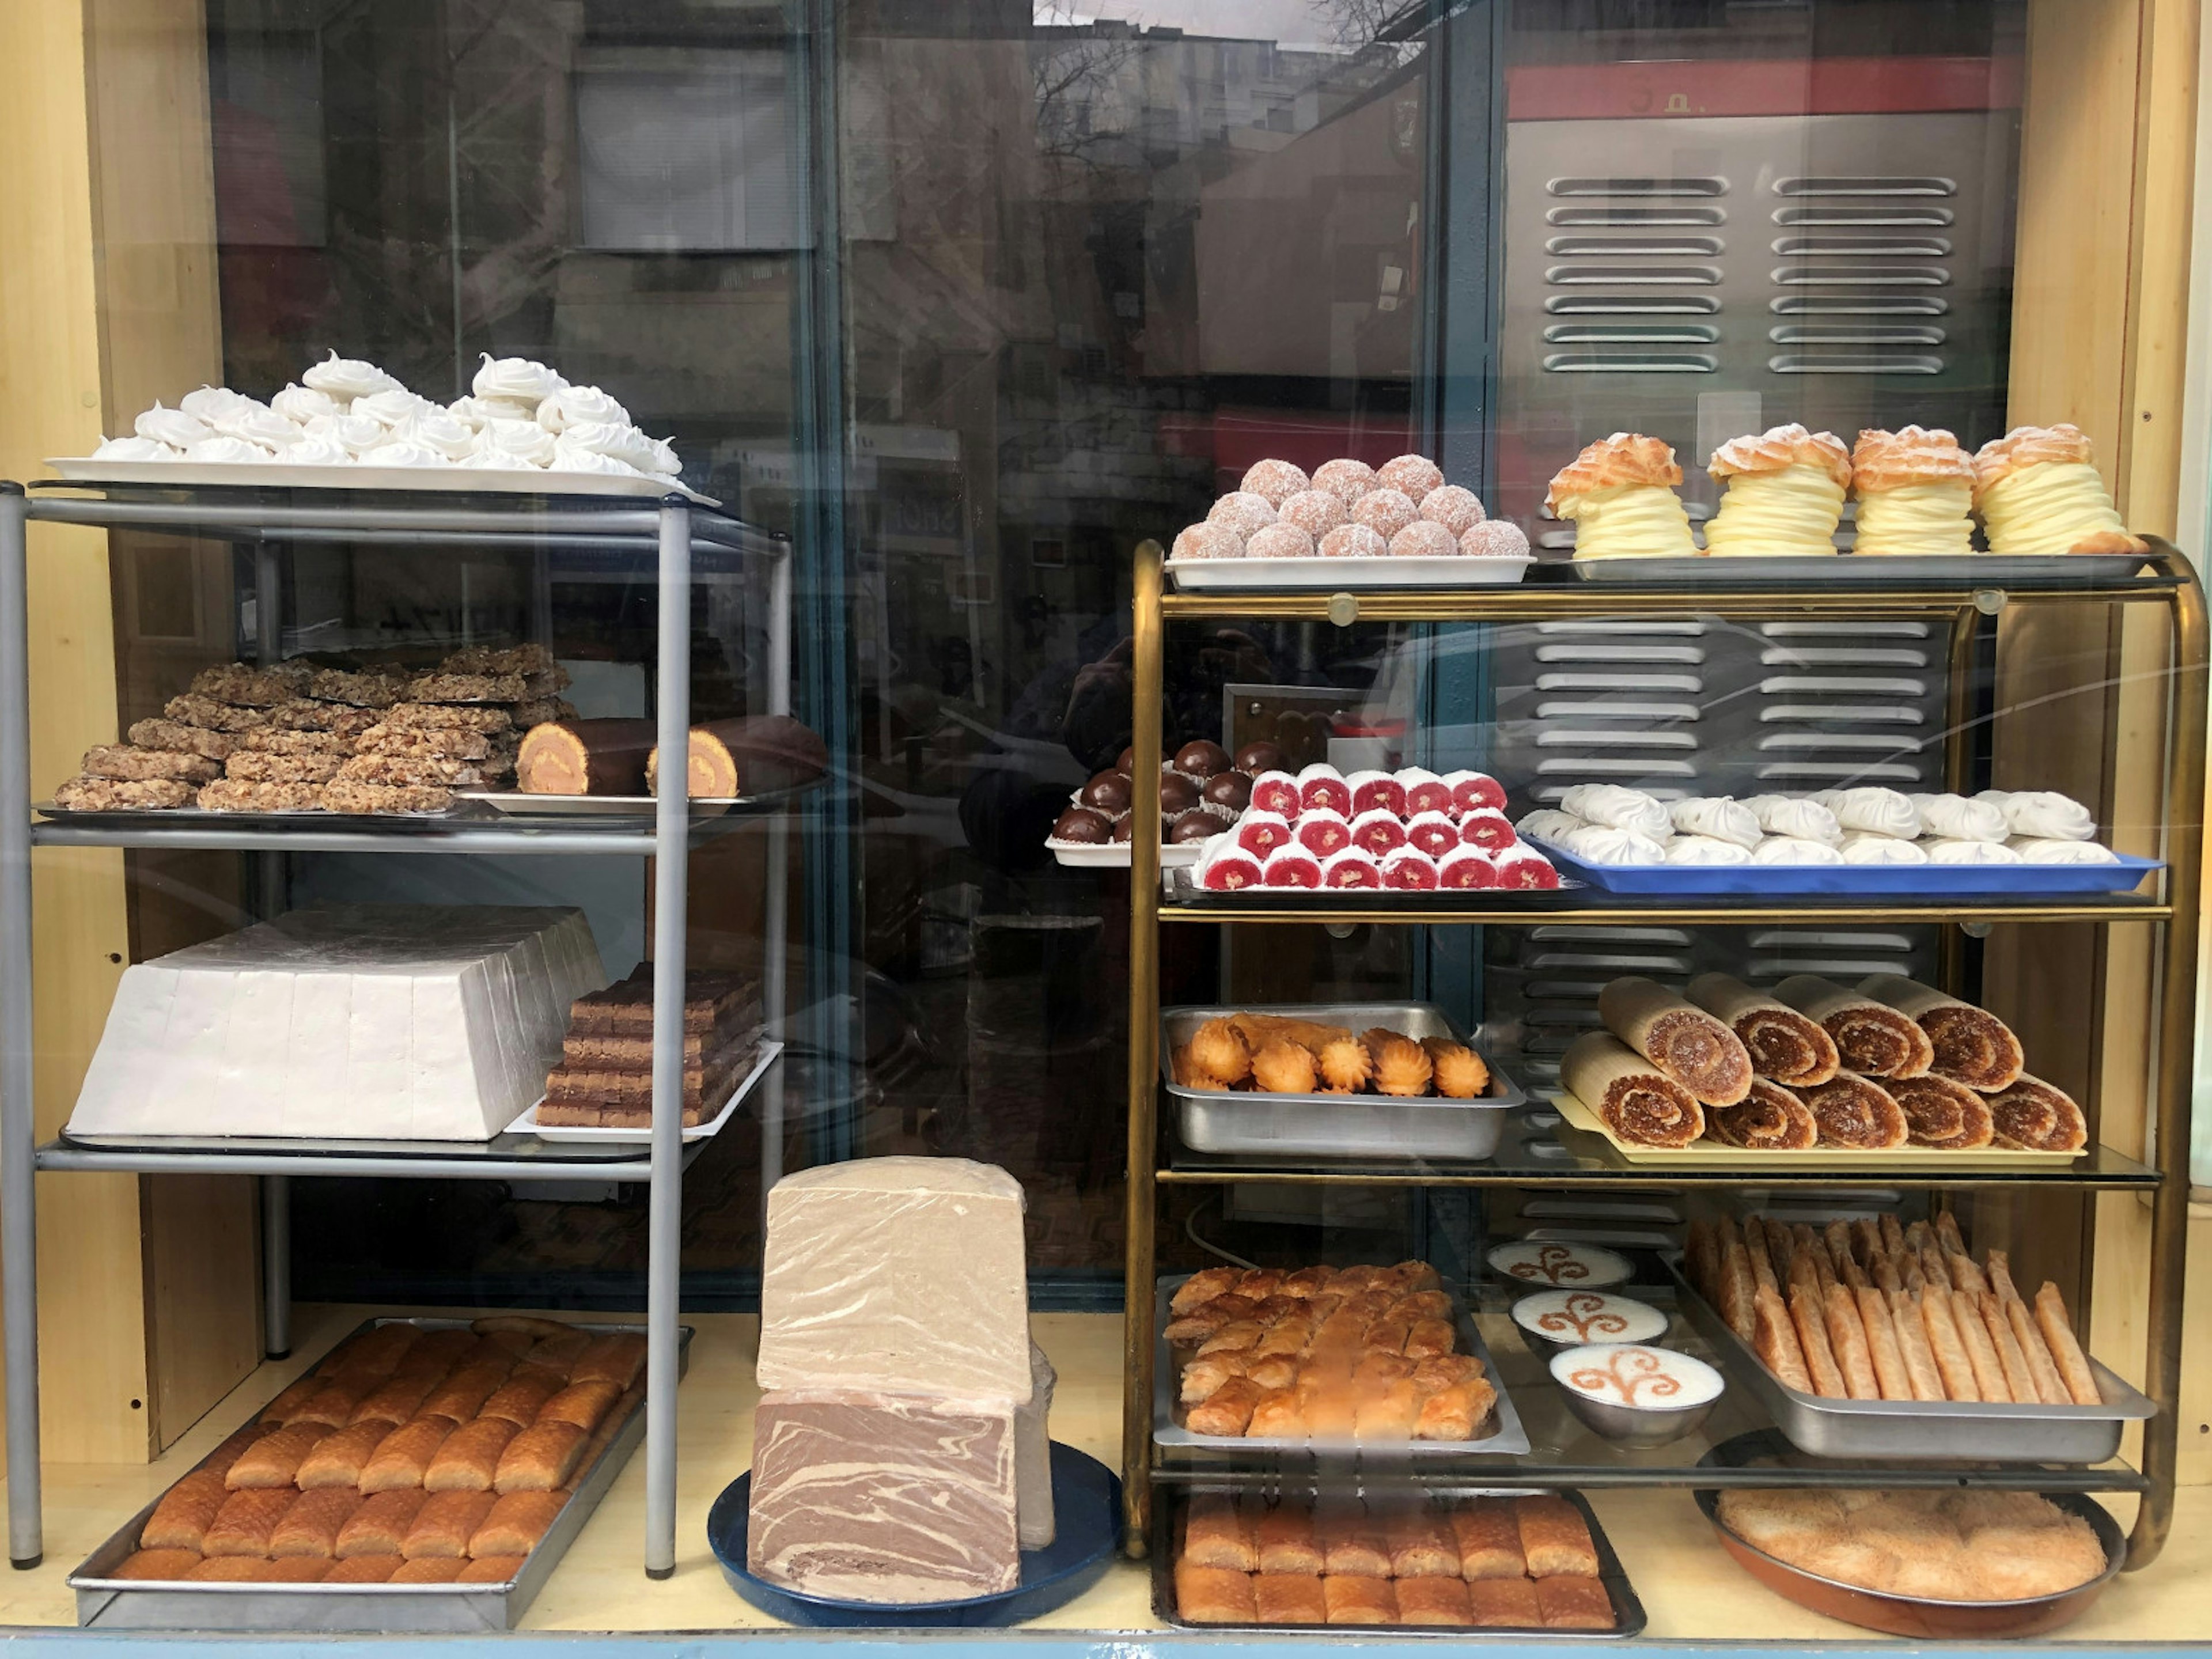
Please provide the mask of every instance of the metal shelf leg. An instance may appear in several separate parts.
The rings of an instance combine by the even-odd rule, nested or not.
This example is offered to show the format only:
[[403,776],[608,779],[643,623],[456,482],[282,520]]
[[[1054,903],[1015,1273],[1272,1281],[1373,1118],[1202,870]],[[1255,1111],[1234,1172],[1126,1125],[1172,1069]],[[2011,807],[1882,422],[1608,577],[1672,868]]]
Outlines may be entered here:
[[27,499],[20,484],[0,484],[0,1280],[3,1280],[9,1554],[18,1569],[36,1568],[43,1558],[39,1402],[32,991],[33,988],[28,690]]
[[[790,823],[788,817],[779,813],[769,824],[762,1002],[769,1036],[785,1041]],[[771,564],[768,621],[767,696],[769,714],[788,715],[791,710],[792,556],[787,548]],[[764,1219],[768,1194],[781,1177],[784,1147],[785,1066],[781,1062],[762,1083],[760,1100],[763,1216]]]
[[291,1329],[289,1176],[273,1175],[261,1177],[264,1310],[264,1355],[269,1359],[288,1358],[292,1349]]
[[656,813],[653,936],[654,969],[651,1162],[648,1237],[645,1569],[653,1580],[670,1577],[675,1566],[676,1443],[682,1206],[683,1055],[688,884],[688,741],[690,720],[690,514],[683,497],[670,496],[661,505],[659,549],[658,725],[661,763]]
[[1133,680],[1133,772],[1138,781],[1131,807],[1139,828],[1131,842],[1129,960],[1128,1160],[1126,1225],[1123,1465],[1123,1551],[1133,1559],[1146,1555],[1150,1539],[1153,1310],[1158,1147],[1157,1137],[1160,839],[1157,825],[1163,725],[1164,682],[1161,548],[1149,539],[1137,547],[1133,568],[1132,676]]

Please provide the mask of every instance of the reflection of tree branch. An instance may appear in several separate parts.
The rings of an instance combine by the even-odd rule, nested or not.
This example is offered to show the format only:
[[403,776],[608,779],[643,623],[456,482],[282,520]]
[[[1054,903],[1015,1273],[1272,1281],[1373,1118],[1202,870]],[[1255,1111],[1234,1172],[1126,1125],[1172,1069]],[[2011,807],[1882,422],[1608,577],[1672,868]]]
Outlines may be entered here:
[[1105,153],[1130,143],[1130,135],[1117,125],[1105,130],[1080,130],[1078,111],[1091,116],[1110,112],[1106,105],[1124,70],[1137,61],[1143,45],[1133,37],[1085,35],[1042,45],[1031,59],[1038,153],[1049,162],[1074,165],[1093,172],[1105,165]]

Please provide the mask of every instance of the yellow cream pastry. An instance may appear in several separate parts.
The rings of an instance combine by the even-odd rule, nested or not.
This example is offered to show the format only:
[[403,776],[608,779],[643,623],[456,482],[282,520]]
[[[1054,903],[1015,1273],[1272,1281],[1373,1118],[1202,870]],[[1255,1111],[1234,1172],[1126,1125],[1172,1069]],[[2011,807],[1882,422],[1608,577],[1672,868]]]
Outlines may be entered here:
[[1546,504],[1552,514],[1577,523],[1576,559],[1698,556],[1684,507],[1674,490],[1684,477],[1669,445],[1648,435],[1618,433],[1589,445],[1552,480]]
[[1850,458],[1842,441],[1832,434],[1811,432],[1794,422],[1730,441],[1715,450],[1707,467],[1711,476],[1724,483],[1724,494],[1705,534],[1705,551],[1714,556],[1834,555],[1834,537],[1851,473]]
[[2063,555],[2069,553],[2142,553],[2148,545],[2128,532],[2093,461],[2090,441],[2078,428],[2063,422],[2051,428],[2019,427],[1985,445],[1975,454],[1975,504],[1982,514],[1990,552],[2008,555]]
[[1858,499],[1854,551],[1859,556],[1958,556],[1973,555],[1972,518],[1975,464],[1948,430],[1909,425],[1897,430],[1863,429],[1852,455],[1853,479]]

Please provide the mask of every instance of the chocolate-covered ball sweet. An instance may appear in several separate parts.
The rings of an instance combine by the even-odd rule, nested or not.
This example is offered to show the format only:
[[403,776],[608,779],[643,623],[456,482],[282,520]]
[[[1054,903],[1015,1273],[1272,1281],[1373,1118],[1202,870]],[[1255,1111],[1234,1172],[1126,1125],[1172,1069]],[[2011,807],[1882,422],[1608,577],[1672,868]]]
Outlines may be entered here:
[[1074,806],[1061,813],[1052,826],[1051,838],[1060,842],[1090,844],[1105,844],[1113,833],[1113,824],[1104,814],[1087,807]]
[[1201,799],[1205,803],[1240,814],[1249,807],[1253,785],[1253,776],[1243,772],[1231,769],[1220,772],[1207,779],[1201,787]]
[[1107,771],[1095,775],[1085,785],[1079,794],[1079,805],[1097,809],[1110,817],[1118,817],[1128,811],[1132,799],[1132,786],[1129,778],[1117,772]]
[[1162,813],[1170,817],[1186,811],[1197,805],[1200,799],[1198,784],[1190,778],[1175,771],[1165,771],[1161,774],[1159,799]]
[[1267,771],[1285,769],[1285,757],[1281,748],[1272,741],[1256,740],[1241,747],[1233,759],[1233,769],[1253,778]]
[[1134,752],[1133,745],[1125,747],[1119,756],[1112,769],[1125,777],[1133,776]]
[[1170,844],[1187,844],[1202,842],[1223,831],[1225,826],[1220,817],[1200,808],[1185,811],[1176,818],[1169,832],[1168,840]]
[[1190,777],[1202,781],[1231,769],[1231,757],[1221,745],[1208,739],[1197,739],[1185,744],[1176,751],[1173,762],[1175,769]]

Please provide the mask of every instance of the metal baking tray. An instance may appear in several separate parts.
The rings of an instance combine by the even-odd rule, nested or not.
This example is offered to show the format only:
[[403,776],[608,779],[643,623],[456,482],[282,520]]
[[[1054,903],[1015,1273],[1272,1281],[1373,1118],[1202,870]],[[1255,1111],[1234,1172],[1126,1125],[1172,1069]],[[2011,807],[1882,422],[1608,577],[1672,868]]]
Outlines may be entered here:
[[[513,1580],[505,1583],[282,1585],[116,1579],[107,1575],[137,1550],[137,1539],[160,1498],[148,1503],[68,1576],[67,1583],[76,1594],[78,1626],[108,1630],[324,1632],[365,1632],[467,1633],[514,1630],[643,1436],[645,1415],[641,1392],[624,1423],[574,1486],[572,1495]],[[468,1328],[468,1320],[368,1319],[348,1336],[385,1324],[408,1323],[426,1330]],[[575,1324],[575,1328],[597,1335],[646,1333],[642,1324]],[[679,1376],[686,1367],[693,1327],[679,1327]]]
[[1686,1278],[1678,1250],[1661,1255],[1684,1316],[1711,1346],[1725,1369],[1763,1404],[1784,1437],[1803,1452],[1823,1456],[2094,1464],[2117,1455],[2125,1424],[2154,1417],[2157,1406],[2094,1358],[2088,1361],[2106,1403],[2099,1407],[1838,1400],[1803,1393],[1783,1385]]
[[128,462],[87,458],[47,458],[46,463],[68,482],[101,484],[135,484],[163,489],[207,487],[455,493],[474,495],[626,496],[657,500],[674,492],[711,508],[721,503],[679,483],[672,486],[651,477],[568,472],[525,465],[502,469],[367,465],[357,463],[307,465],[270,462]]
[[1154,1370],[1154,1443],[1162,1447],[1211,1450],[1304,1453],[1340,1461],[1347,1456],[1361,1463],[1425,1462],[1437,1458],[1472,1455],[1525,1455],[1532,1447],[1504,1382],[1463,1297],[1453,1295],[1454,1322],[1462,1351],[1480,1359],[1498,1396],[1492,1410],[1495,1431],[1487,1437],[1468,1441],[1288,1438],[1277,1437],[1219,1437],[1194,1434],[1176,1421],[1181,1371],[1164,1334],[1173,1293],[1191,1274],[1161,1277],[1157,1285]]
[[1478,1099],[1195,1090],[1174,1081],[1170,1054],[1206,1022],[1247,1011],[1347,1026],[1356,1034],[1378,1024],[1413,1037],[1441,1036],[1467,1042],[1439,1008],[1425,1003],[1336,1004],[1241,1008],[1179,1007],[1162,1011],[1160,1060],[1165,1086],[1180,1104],[1179,1132],[1186,1147],[1201,1153],[1325,1158],[1480,1160],[1493,1155],[1509,1112],[1526,1103],[1526,1093],[1492,1063],[1488,1091]]
[[[1485,1638],[1510,1637],[1515,1640],[1607,1640],[1639,1636],[1649,1620],[1617,1554],[1582,1492],[1561,1488],[1554,1492],[1577,1507],[1589,1529],[1600,1568],[1599,1576],[1611,1601],[1616,1623],[1610,1632],[1532,1627],[1330,1625],[1328,1632],[1346,1631],[1465,1641],[1471,1632]],[[1190,1496],[1201,1492],[1255,1490],[1199,1484],[1189,1486],[1162,1484],[1155,1510],[1156,1540],[1151,1550],[1153,1612],[1162,1621],[1176,1628],[1202,1632],[1222,1632],[1243,1630],[1310,1631],[1319,1627],[1200,1623],[1182,1620],[1174,1591],[1174,1565],[1182,1518]],[[1448,1499],[1488,1496],[1538,1496],[1544,1489],[1522,1487],[1495,1488],[1472,1486],[1437,1494]]]
[[1779,897],[1801,895],[1891,896],[1940,898],[2130,893],[2164,865],[2159,860],[2118,854],[2112,863],[1976,865],[1852,865],[1610,866],[1589,863],[1552,841],[1529,836],[1529,843],[1545,854],[1562,873],[1603,891],[1659,896],[1723,896]]
[[364,830],[430,832],[449,830],[461,823],[496,822],[451,807],[431,813],[339,814],[313,807],[280,811],[219,811],[195,806],[80,810],[64,808],[49,801],[34,804],[33,811],[52,823],[96,830],[132,830],[151,827],[187,828],[289,832],[301,830]]
[[1842,556],[1614,558],[1562,562],[1582,580],[1724,588],[1747,582],[1817,582],[1823,585],[1968,584],[1984,586],[2091,586],[2131,579],[2150,555],[1963,556]]

